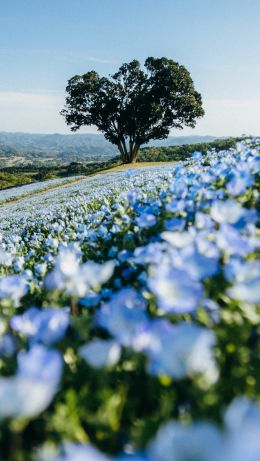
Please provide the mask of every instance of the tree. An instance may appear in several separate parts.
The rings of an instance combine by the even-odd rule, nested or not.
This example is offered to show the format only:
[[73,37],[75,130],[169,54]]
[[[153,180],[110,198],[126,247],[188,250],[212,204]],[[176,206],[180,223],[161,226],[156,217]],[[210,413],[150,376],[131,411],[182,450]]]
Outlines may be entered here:
[[135,162],[141,145],[148,143],[152,139],[163,139],[168,137],[171,128],[181,129],[185,126],[194,127],[196,119],[204,115],[201,96],[195,89],[190,75],[186,68],[170,59],[148,57],[145,62],[143,70],[137,60],[123,64],[115,74],[108,77],[100,77],[95,71],[91,71],[81,76],[77,75],[68,80],[66,106],[61,112],[74,132],[82,126],[95,125],[99,131],[103,132],[106,139],[118,147],[123,163],[130,163]]
[[67,173],[71,174],[75,174],[84,173],[85,169],[83,163],[79,162],[72,162],[68,165],[67,169]]

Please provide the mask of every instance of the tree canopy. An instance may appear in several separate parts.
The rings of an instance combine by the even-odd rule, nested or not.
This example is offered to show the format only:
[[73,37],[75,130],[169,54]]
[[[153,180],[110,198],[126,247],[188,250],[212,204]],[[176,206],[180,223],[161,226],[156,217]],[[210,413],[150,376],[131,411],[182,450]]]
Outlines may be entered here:
[[163,139],[168,136],[171,128],[181,129],[185,126],[194,127],[196,123],[196,119],[204,115],[202,104],[201,95],[195,90],[193,82],[189,73],[185,67],[170,59],[147,57],[143,69],[137,59],[122,65],[116,73],[107,77],[101,77],[93,70],[81,76],[76,75],[68,81],[66,103],[65,107],[61,113],[65,117],[67,124],[71,126],[72,131],[76,131],[82,126],[95,125],[99,131],[103,132],[106,139],[117,146],[124,163],[130,163],[136,160],[140,146],[147,143],[152,139]]

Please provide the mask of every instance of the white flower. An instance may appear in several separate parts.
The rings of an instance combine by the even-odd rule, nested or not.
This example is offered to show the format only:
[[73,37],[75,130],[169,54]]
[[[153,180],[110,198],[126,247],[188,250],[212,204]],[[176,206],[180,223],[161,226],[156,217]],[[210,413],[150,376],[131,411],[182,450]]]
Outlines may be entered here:
[[79,260],[75,251],[67,249],[63,249],[63,250],[59,252],[57,259],[56,258],[55,268],[61,275],[65,277],[69,277],[73,276],[77,274],[79,269]]

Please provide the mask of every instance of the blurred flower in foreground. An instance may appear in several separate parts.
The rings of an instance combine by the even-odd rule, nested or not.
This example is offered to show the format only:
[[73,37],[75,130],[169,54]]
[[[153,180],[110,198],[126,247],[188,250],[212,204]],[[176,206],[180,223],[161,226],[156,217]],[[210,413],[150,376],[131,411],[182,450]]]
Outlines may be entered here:
[[178,313],[185,312],[191,312],[196,308],[203,294],[203,290],[200,283],[190,278],[187,272],[183,270],[176,269],[166,265],[161,265],[153,271],[156,272],[148,277],[148,285],[153,294],[156,296],[158,303],[158,307],[165,312],[174,312]]
[[31,308],[20,315],[15,315],[10,322],[11,327],[16,331],[28,337],[33,342],[40,342],[46,345],[50,345],[61,339],[64,335],[68,327],[70,321],[69,316],[69,310],[65,308],[47,308],[41,309],[35,308]]
[[137,349],[142,350],[142,348],[149,358],[149,364],[148,368],[150,373],[157,376],[164,375],[174,378],[179,379],[198,374],[203,376],[205,383],[209,385],[215,382],[218,377],[218,372],[212,350],[215,343],[215,337],[213,332],[207,329],[183,322],[176,325],[172,325],[167,321],[156,320],[142,332],[140,331],[135,343]]
[[147,321],[146,306],[146,302],[143,297],[132,288],[125,288],[114,294],[108,303],[104,303],[97,315],[96,320],[98,325],[109,331],[109,333],[115,337],[121,345],[127,346],[131,345],[140,326]]
[[240,266],[237,266],[238,270],[234,275],[233,286],[227,290],[229,296],[235,299],[246,302],[250,304],[260,304],[260,261],[249,261]]
[[108,261],[102,264],[98,264],[92,261],[89,261],[81,265],[74,250],[67,249],[69,250],[62,250],[59,254],[57,258],[54,270],[47,274],[45,279],[45,283],[48,289],[65,290],[70,296],[83,297],[88,293],[90,289],[96,289],[109,280],[114,271],[115,263],[114,261]]
[[8,276],[0,278],[0,300],[3,299],[11,299],[16,307],[19,305],[19,302],[22,297],[27,293],[28,289],[28,284],[21,276],[17,275],[8,275]]
[[108,461],[113,459],[103,454],[90,444],[84,444],[86,445],[81,444],[65,443],[59,450],[59,451],[55,453],[55,450],[42,450],[42,454],[40,452],[37,458],[37,461]]
[[85,361],[91,366],[95,368],[99,368],[108,366],[112,366],[116,364],[120,358],[121,349],[119,345],[113,340],[107,340],[95,339],[83,346],[79,350],[79,355],[84,358]]
[[244,397],[237,397],[228,408],[225,414],[225,421],[227,430],[223,452],[221,456],[221,460],[226,461],[259,461],[260,457],[260,405]]
[[50,350],[46,350],[43,346],[35,345],[27,352],[20,352],[18,355],[18,367],[16,375],[9,377],[0,377],[0,419],[11,418],[17,418],[34,417],[46,409],[53,399],[58,387],[62,371],[62,360],[60,354],[56,351]]
[[157,461],[217,461],[217,455],[222,449],[222,438],[220,432],[214,426],[207,423],[200,422],[190,425],[185,425],[172,421],[161,426],[154,439],[151,443],[148,449],[149,456],[148,460]]
[[235,200],[231,199],[224,201],[215,201],[211,208],[211,217],[218,223],[225,223],[234,225],[236,228],[240,228],[244,226],[249,223],[254,223],[257,219],[257,214],[256,210],[243,208],[241,204]]

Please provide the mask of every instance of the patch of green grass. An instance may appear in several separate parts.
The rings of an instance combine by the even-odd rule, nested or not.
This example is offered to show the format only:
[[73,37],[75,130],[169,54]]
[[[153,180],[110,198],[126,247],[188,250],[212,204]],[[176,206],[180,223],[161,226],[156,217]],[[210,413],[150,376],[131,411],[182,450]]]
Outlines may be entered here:
[[0,172],[0,190],[3,189],[10,187],[13,187],[30,183],[34,182],[31,176],[20,173],[21,174],[12,173]]

